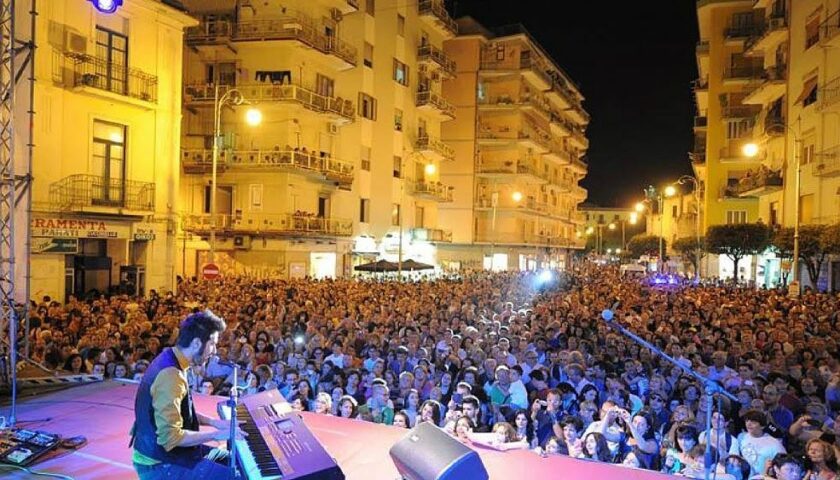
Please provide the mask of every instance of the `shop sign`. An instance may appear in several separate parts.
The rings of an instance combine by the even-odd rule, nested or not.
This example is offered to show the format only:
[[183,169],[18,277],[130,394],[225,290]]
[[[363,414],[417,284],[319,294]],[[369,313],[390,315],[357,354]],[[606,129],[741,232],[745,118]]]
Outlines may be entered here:
[[72,238],[124,239],[128,238],[130,229],[128,224],[112,222],[96,219],[41,218],[36,217],[31,219],[31,232],[33,237]]
[[79,249],[78,239],[72,238],[33,237],[32,239],[31,250],[33,254],[53,253],[54,254],[77,254]]
[[152,241],[156,239],[156,235],[153,225],[142,224],[140,225],[135,225],[134,230],[133,237],[134,241]]

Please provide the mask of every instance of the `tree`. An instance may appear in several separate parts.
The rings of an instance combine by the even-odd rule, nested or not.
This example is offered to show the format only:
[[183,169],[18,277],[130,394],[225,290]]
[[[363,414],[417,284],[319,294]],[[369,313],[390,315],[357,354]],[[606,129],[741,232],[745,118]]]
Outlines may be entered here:
[[698,243],[698,238],[694,236],[690,237],[685,237],[678,239],[672,244],[672,248],[690,262],[694,269],[694,273],[699,272],[699,265],[701,260],[705,255],[704,251],[705,247],[704,239],[701,237]]
[[840,224],[834,224],[825,228],[820,238],[820,243],[822,248],[826,254],[840,254]]
[[[771,247],[777,256],[782,260],[786,260],[791,261],[793,257],[793,245],[794,229],[789,227],[775,229],[771,235]],[[783,284],[787,284],[788,272],[783,270],[781,278]]]
[[[632,237],[627,244],[627,249],[630,253],[632,257],[637,258],[645,255],[658,256],[660,245],[660,237],[652,235],[639,234]],[[663,249],[665,249],[666,242],[663,241]]]
[[735,280],[738,281],[738,264],[743,257],[763,252],[770,245],[770,232],[766,225],[759,223],[753,224],[741,224],[719,225],[713,226],[708,229],[706,237],[706,250],[710,253],[727,256],[733,261]]
[[826,229],[826,225],[801,225],[799,229],[799,260],[803,262],[807,270],[812,285],[816,288],[822,266],[828,253],[824,249],[821,243],[821,239]]

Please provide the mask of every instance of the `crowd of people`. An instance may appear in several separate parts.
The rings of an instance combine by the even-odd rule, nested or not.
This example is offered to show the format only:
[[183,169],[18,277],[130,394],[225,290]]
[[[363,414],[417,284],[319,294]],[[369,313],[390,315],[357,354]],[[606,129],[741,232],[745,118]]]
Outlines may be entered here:
[[[56,302],[48,298],[33,302],[29,335],[34,360],[75,373],[97,373],[109,378],[140,378],[151,359],[177,338],[179,322],[189,313],[207,308],[226,320],[228,326],[219,343],[218,356],[190,372],[190,387],[203,393],[225,395],[232,388],[232,361],[242,366],[241,390],[246,395],[277,388],[296,409],[410,428],[429,421],[461,440],[500,449],[530,449],[542,455],[563,455],[702,478],[706,444],[710,444],[718,478],[836,479],[840,446],[840,374],[837,319],[840,296],[809,291],[794,300],[781,291],[716,285],[649,285],[642,279],[623,279],[617,268],[583,263],[567,273],[554,272],[552,280],[532,273],[471,273],[455,279],[415,282],[339,280],[260,280],[236,277],[210,282],[180,281],[177,291],[138,297],[119,295]],[[601,311],[614,306],[615,321],[677,360],[675,365],[626,337],[601,320]],[[711,412],[705,387],[683,369],[704,375],[730,392],[738,401],[714,394]],[[706,418],[711,415],[711,436],[705,433]]]

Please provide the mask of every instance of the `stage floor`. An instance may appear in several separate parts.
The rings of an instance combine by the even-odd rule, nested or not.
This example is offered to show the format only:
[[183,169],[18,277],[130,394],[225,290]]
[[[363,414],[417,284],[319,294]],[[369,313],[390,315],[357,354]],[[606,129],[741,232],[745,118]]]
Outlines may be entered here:
[[[33,470],[64,474],[79,480],[116,480],[137,478],[132,467],[128,433],[133,421],[133,409],[136,385],[107,381],[22,400],[18,405],[18,427],[43,430],[67,437],[82,435],[87,436],[88,444],[74,452],[59,451],[52,457],[35,464]],[[394,480],[400,478],[387,452],[405,434],[407,430],[364,422],[311,414],[304,414],[307,425],[335,458],[349,480]],[[481,448],[477,449],[492,479],[528,478],[533,480],[562,478],[594,480],[601,479],[651,480],[672,478],[662,474],[579,460],[561,456],[543,458],[529,451],[500,452]],[[215,405],[221,398],[195,395],[196,408],[204,414],[215,415]],[[9,469],[2,469],[0,477],[7,479],[36,479],[24,472],[9,473]],[[0,414],[8,416],[8,407],[3,407]]]

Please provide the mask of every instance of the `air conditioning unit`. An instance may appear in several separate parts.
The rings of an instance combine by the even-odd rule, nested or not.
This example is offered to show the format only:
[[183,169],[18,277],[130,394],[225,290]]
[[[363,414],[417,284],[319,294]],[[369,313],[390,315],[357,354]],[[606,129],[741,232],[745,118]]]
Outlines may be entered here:
[[343,18],[343,14],[342,13],[339,9],[335,8],[334,8],[330,10],[332,20],[336,22],[340,22]]
[[241,249],[245,250],[251,248],[251,236],[234,236],[233,241],[233,245],[235,249]]
[[87,54],[87,46],[88,40],[86,36],[65,29],[64,48],[65,52],[79,54]]
[[333,134],[338,134],[338,129],[339,131],[338,125],[334,123],[328,123],[327,126],[328,133]]

